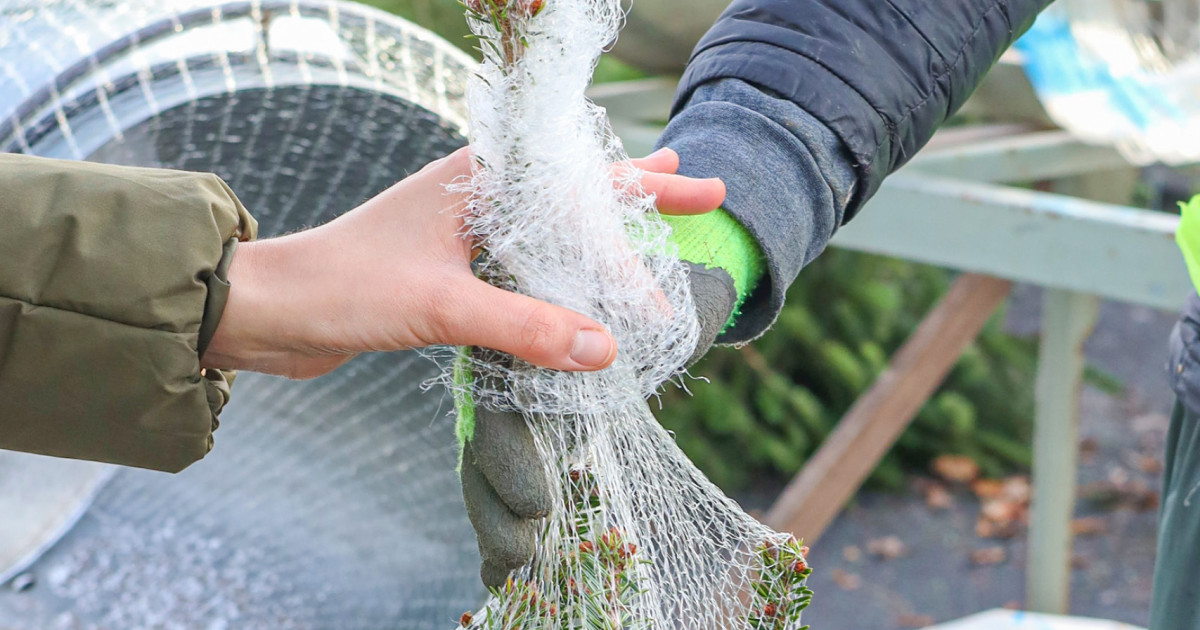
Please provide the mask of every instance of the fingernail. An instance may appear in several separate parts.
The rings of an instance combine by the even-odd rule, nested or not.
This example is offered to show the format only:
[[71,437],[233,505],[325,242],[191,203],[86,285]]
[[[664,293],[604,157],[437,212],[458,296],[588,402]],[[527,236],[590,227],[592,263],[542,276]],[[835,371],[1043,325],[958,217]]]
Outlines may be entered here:
[[614,343],[610,335],[604,331],[584,329],[577,333],[571,350],[570,357],[575,363],[585,367],[600,367],[608,363],[614,349]]
[[668,147],[663,147],[653,152],[646,157],[649,158],[658,157],[672,150]]

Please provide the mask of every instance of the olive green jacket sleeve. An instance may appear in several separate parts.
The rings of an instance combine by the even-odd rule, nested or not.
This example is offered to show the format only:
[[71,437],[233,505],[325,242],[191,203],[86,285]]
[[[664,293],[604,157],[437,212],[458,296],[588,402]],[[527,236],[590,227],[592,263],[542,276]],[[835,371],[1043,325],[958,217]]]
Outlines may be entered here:
[[199,368],[201,329],[211,336],[228,295],[228,285],[217,271],[228,266],[235,241],[253,239],[257,224],[223,181],[215,175],[45,159],[0,153],[0,364],[0,448],[169,471],[180,471],[209,452],[219,412],[228,399],[233,373]]

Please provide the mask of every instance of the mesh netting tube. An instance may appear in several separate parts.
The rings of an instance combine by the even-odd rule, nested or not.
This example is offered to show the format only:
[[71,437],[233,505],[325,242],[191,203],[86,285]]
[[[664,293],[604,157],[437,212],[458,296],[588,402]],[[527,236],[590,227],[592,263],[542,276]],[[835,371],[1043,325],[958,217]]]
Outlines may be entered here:
[[644,400],[664,382],[676,377],[697,343],[698,332],[686,272],[669,241],[669,232],[633,176],[614,183],[611,163],[627,159],[602,112],[583,96],[598,56],[615,37],[622,15],[619,0],[472,0],[467,12],[486,59],[468,94],[473,144],[478,166],[472,180],[459,187],[472,195],[465,219],[469,235],[484,249],[479,274],[491,284],[579,311],[604,324],[619,342],[620,355],[612,367],[595,373],[555,372],[491,353],[465,354],[475,378],[465,391],[477,404],[525,413],[548,477],[557,483],[559,503],[547,519],[533,561],[513,573],[478,614],[465,616],[461,625],[470,628],[594,628],[621,629],[796,628],[810,594],[804,583],[809,571],[800,542],[757,523],[701,474],[654,418]]

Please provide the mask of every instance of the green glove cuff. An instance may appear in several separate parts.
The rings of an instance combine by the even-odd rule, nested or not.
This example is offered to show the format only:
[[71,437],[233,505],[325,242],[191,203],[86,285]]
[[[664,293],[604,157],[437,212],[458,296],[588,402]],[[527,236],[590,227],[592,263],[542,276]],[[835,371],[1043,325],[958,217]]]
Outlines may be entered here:
[[[734,281],[738,297],[733,311],[725,329],[733,325],[745,300],[756,287],[761,279],[766,265],[764,255],[759,244],[743,226],[723,209],[701,215],[688,216],[662,215],[672,230],[671,241],[677,246],[680,258],[710,268],[718,268],[727,272]],[[469,389],[473,376],[469,360],[470,347],[462,347],[453,371],[455,408],[457,417],[456,434],[460,447],[473,439],[475,432],[475,405]]]
[[733,279],[737,293],[737,300],[725,330],[733,326],[744,302],[762,278],[766,265],[765,255],[757,241],[739,222],[722,208],[705,214],[689,216],[663,215],[663,219],[672,229],[671,240],[679,248],[679,258],[711,268],[719,268],[727,272]]

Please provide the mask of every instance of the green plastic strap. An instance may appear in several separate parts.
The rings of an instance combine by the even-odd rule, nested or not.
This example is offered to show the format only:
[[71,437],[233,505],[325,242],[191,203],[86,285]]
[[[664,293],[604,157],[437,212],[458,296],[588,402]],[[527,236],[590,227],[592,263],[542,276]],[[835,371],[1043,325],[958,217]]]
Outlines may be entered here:
[[472,347],[459,347],[459,354],[455,362],[452,375],[454,384],[453,393],[457,419],[455,430],[460,449],[460,458],[463,445],[472,440],[474,436],[476,419],[475,412],[475,406],[470,389],[473,377],[469,359]]
[[1176,231],[1176,240],[1183,254],[1194,287],[1200,292],[1200,196],[1196,196],[1189,203],[1181,203],[1181,220]]
[[232,237],[224,244],[221,256],[213,273],[206,279],[207,293],[201,324],[198,335],[197,351],[199,357],[203,357],[219,325],[229,298],[231,286],[228,280],[228,273],[239,242],[237,237]]
[[679,258],[711,268],[718,268],[727,272],[733,278],[737,294],[737,302],[725,329],[732,327],[741,311],[742,305],[761,280],[766,266],[765,256],[756,239],[733,217],[722,208],[706,214],[686,216],[666,215],[662,217],[672,229],[671,239],[679,249]]

